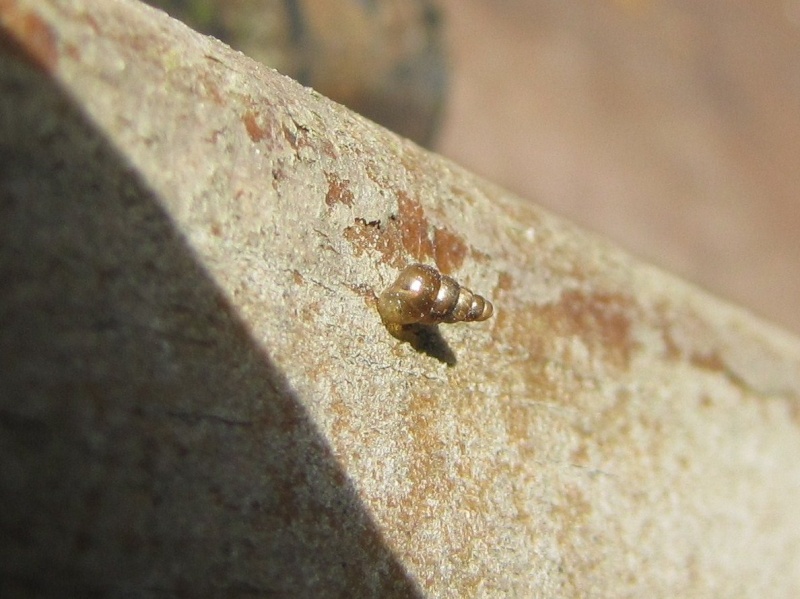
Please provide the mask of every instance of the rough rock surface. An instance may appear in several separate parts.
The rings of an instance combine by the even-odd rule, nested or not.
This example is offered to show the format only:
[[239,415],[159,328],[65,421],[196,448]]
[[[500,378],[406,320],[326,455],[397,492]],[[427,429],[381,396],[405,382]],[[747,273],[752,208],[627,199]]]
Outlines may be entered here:
[[[794,597],[800,592],[800,344],[798,340],[627,255],[611,246],[365,120],[142,4],[129,0],[6,0],[0,3],[0,280],[0,530],[1,594],[177,596],[518,596],[707,596]],[[376,315],[373,296],[412,260],[433,264],[493,301],[497,315],[482,324],[441,326],[417,349],[390,336]]]

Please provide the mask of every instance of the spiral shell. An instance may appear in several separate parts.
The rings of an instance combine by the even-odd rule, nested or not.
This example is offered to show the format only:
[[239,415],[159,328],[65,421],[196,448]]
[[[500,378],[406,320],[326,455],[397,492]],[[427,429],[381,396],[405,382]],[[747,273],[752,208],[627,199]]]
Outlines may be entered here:
[[428,324],[480,321],[488,319],[493,314],[493,305],[481,296],[460,285],[450,277],[441,274],[435,268],[420,264],[414,264],[405,268],[394,282],[379,296],[377,304],[378,312],[385,323],[395,325]]

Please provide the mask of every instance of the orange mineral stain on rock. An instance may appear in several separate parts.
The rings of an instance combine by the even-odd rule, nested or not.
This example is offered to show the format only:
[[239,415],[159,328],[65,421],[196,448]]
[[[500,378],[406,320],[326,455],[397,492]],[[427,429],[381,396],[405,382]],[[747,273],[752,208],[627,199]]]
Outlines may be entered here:
[[[457,233],[445,227],[432,227],[421,204],[403,191],[397,191],[398,213],[385,221],[367,221],[362,218],[356,218],[355,223],[344,230],[344,237],[352,244],[357,255],[361,255],[365,250],[372,249],[381,253],[383,263],[398,268],[404,267],[412,262],[428,263],[432,258],[440,272],[450,275],[461,267],[470,249],[464,239]],[[335,175],[327,174],[329,186],[325,201],[329,207],[341,202],[349,206],[353,206],[353,197],[347,186],[348,182],[339,180]]]
[[354,199],[353,194],[349,188],[349,180],[341,180],[333,173],[325,173],[328,184],[328,190],[325,198],[325,202],[328,207],[332,207],[339,203],[349,207],[353,207]]
[[[674,361],[683,361],[695,368],[724,376],[732,384],[738,387],[745,393],[758,393],[745,382],[725,360],[724,345],[714,339],[714,335],[706,322],[692,311],[669,312],[664,304],[657,306],[656,328],[660,331],[665,348],[665,358]],[[680,338],[680,344],[676,338]]]
[[433,244],[429,236],[429,223],[419,202],[409,197],[405,192],[399,191],[397,195],[398,203],[398,220],[400,224],[403,248],[417,261],[422,262],[433,256]]
[[728,369],[718,353],[713,351],[704,353],[698,352],[692,353],[689,359],[691,364],[698,368],[714,372],[720,372],[725,373]]
[[342,235],[352,246],[356,255],[359,256],[368,250],[375,250],[381,254],[381,261],[386,264],[399,269],[406,265],[406,260],[403,254],[402,237],[395,220],[390,220],[386,227],[381,226],[380,221],[367,221],[362,218],[356,218],[354,224],[345,228]]
[[434,260],[439,270],[445,274],[451,274],[462,266],[463,262],[468,250],[467,246],[463,239],[458,235],[445,228],[435,228],[433,242]]
[[[407,493],[398,499],[395,518],[396,526],[402,536],[410,540],[420,539],[420,529],[430,530],[431,524],[440,518],[442,509],[451,509],[454,503],[459,503],[461,508],[449,528],[442,533],[448,536],[446,540],[452,551],[446,558],[449,563],[465,568],[469,563],[469,551],[462,557],[460,550],[468,549],[474,538],[467,533],[465,512],[471,508],[474,514],[484,508],[480,499],[477,503],[467,507],[468,501],[463,498],[463,481],[458,475],[458,470],[448,458],[448,448],[454,441],[452,434],[439,428],[440,414],[443,408],[438,397],[424,393],[415,393],[410,396],[404,419],[408,436]],[[414,565],[424,566],[424,553],[416,552],[405,557]],[[432,580],[422,580],[423,587],[432,587]]]
[[294,122],[294,128],[285,123],[282,126],[283,137],[292,149],[297,152],[302,148],[311,148],[315,146],[309,139],[309,132],[307,128]]
[[578,335],[593,352],[600,351],[607,362],[622,369],[627,369],[633,352],[637,344],[632,337],[631,331],[632,325],[631,316],[636,306],[632,298],[621,294],[601,292],[589,293],[574,290],[563,293],[559,302],[546,307],[544,310],[552,324],[554,330],[563,335]]
[[23,61],[46,73],[54,70],[58,62],[58,52],[56,35],[48,24],[37,15],[18,6],[16,2],[5,0],[0,3],[0,15],[2,19],[0,27],[8,33],[0,35],[0,48]]
[[499,295],[501,291],[502,292],[506,292],[511,290],[514,286],[514,279],[507,271],[503,271],[498,274],[498,278],[497,283],[495,287],[495,295]]
[[247,111],[242,117],[242,121],[251,140],[256,143],[261,141],[267,137],[267,130],[259,125],[257,117],[255,113],[251,111]]

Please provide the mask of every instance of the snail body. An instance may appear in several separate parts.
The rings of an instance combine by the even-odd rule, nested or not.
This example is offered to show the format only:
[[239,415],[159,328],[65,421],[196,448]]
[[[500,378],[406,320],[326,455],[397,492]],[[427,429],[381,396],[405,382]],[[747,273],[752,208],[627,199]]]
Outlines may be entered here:
[[478,321],[487,320],[493,314],[493,305],[483,297],[460,285],[452,278],[442,274],[433,267],[420,264],[412,264],[403,270],[393,284],[383,291],[378,298],[377,305],[378,311],[384,323],[392,325],[432,324]]

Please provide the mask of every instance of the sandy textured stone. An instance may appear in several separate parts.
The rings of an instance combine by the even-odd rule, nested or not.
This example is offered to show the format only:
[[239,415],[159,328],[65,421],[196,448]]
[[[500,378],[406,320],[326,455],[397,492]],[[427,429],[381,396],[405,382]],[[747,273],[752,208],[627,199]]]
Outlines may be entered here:
[[[655,269],[330,102],[144,5],[127,0],[7,0],[0,4],[3,32],[0,68],[0,365],[0,524],[7,540],[0,548],[2,594],[172,596],[653,596],[794,597],[800,590],[800,344],[798,340]],[[411,260],[434,264],[495,303],[496,316],[484,323],[446,326],[421,352],[391,337],[378,319],[373,298]]]

